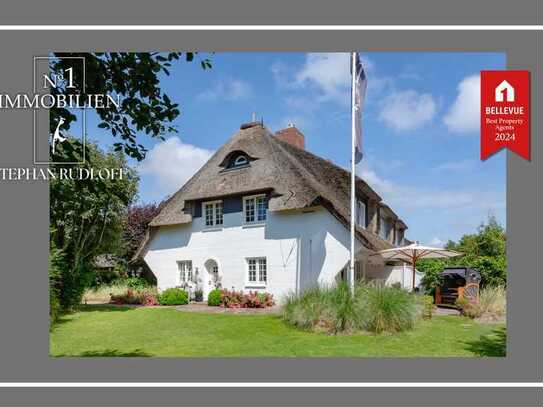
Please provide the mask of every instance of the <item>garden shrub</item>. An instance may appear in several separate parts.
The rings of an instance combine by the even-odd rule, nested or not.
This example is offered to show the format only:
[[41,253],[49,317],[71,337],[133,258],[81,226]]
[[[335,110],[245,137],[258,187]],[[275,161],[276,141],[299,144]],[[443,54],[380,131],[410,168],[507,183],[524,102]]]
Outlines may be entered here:
[[158,305],[158,301],[157,296],[155,291],[150,289],[139,289],[127,288],[125,291],[119,294],[112,294],[110,302],[115,304],[136,305],[142,305],[149,306]]
[[289,323],[300,328],[333,333],[356,330],[362,328],[363,324],[363,310],[360,302],[362,286],[357,286],[354,298],[350,293],[349,285],[343,282],[335,286],[325,286],[317,285],[305,291],[300,295],[293,294],[286,299],[283,309],[283,317]]
[[477,318],[482,315],[482,311],[480,305],[477,301],[473,300],[469,300],[466,298],[458,298],[455,304],[459,309],[462,315],[464,315],[470,318]]
[[286,322],[301,329],[315,329],[322,325],[328,325],[325,321],[328,314],[327,310],[329,309],[328,292],[328,288],[320,285],[316,285],[304,291],[301,295],[293,293],[286,297],[283,306],[283,317]]
[[208,295],[208,305],[211,306],[219,306],[221,303],[221,290],[219,289],[213,289]]
[[292,294],[286,298],[283,308],[283,317],[286,322],[299,328],[318,331],[324,331],[330,333],[349,332],[357,330],[365,330],[378,333],[385,332],[397,332],[412,328],[420,314],[420,306],[417,296],[399,288],[389,287],[381,283],[365,284],[356,285],[354,296],[350,292],[350,287],[343,282],[335,286],[316,286],[305,291],[301,295]]
[[246,294],[240,291],[221,289],[220,305],[227,308],[263,308],[275,305],[275,302],[271,294],[262,292],[250,292]]
[[160,305],[183,305],[188,304],[189,300],[188,294],[185,290],[178,288],[170,288],[163,291],[159,296],[158,301]]
[[228,308],[241,308],[243,301],[243,292],[239,291],[223,289],[221,292],[221,306]]
[[497,286],[493,287],[486,287],[481,290],[479,296],[479,304],[481,308],[482,314],[486,313],[501,316],[506,314],[506,291],[504,286]]
[[419,297],[422,305],[422,317],[425,319],[431,319],[433,314],[434,304],[434,299],[432,296],[428,295],[424,295]]
[[127,287],[135,289],[139,289],[149,287],[149,283],[145,279],[138,277],[131,277],[127,278],[118,280],[119,285],[124,283]]
[[263,308],[273,306],[274,304],[273,296],[271,294],[262,292],[249,292],[248,294],[244,294],[243,298],[242,307],[245,308]]
[[376,283],[366,285],[360,290],[363,313],[362,317],[364,318],[363,325],[366,330],[377,333],[386,332],[400,332],[412,328],[420,314],[420,307],[418,303],[416,295],[402,289],[387,286],[383,283]]
[[484,315],[498,316],[502,316],[506,314],[506,289],[502,286],[497,286],[495,287],[486,287],[482,289],[479,294],[479,298],[476,300],[469,300],[465,298],[459,298],[456,302],[457,307],[459,308],[462,314],[471,318],[478,318]]

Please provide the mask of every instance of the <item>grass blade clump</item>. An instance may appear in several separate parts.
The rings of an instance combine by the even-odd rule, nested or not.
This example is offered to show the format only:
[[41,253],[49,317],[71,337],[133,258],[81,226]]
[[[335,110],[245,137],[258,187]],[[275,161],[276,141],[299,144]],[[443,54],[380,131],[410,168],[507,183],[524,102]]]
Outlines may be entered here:
[[415,295],[403,289],[391,286],[387,286],[382,283],[377,282],[367,286],[361,298],[365,312],[363,325],[366,330],[377,333],[388,332],[399,332],[413,328],[420,314],[421,308]]
[[347,283],[342,282],[334,286],[327,286],[317,285],[299,294],[291,294],[285,300],[283,308],[283,318],[289,324],[305,330],[322,331],[333,334],[363,330],[379,333],[384,332],[399,332],[413,327],[420,314],[421,308],[416,296],[402,289],[386,286],[382,283],[364,284],[357,284],[353,296]]

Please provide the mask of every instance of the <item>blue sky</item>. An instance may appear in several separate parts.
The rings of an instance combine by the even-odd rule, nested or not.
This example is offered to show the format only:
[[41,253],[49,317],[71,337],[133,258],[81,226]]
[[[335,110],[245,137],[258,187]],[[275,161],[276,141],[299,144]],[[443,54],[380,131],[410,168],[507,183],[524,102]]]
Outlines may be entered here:
[[[505,153],[501,152],[484,162],[479,162],[479,71],[485,69],[506,69],[506,56],[502,53],[361,53],[368,80],[368,88],[363,117],[363,138],[364,158],[357,171],[384,199],[409,226],[408,238],[425,243],[437,244],[472,232],[491,212],[505,226],[506,174]],[[292,122],[305,134],[307,149],[344,167],[349,167],[350,151],[349,63],[347,54],[263,53],[218,53],[210,55],[214,68],[204,71],[197,64],[179,63],[161,81],[161,86],[181,107],[181,116],[175,121],[180,133],[166,135],[166,142],[157,142],[142,135],[140,140],[150,151],[146,160],[138,165],[141,178],[139,197],[142,202],[159,201],[177,190],[239,127],[240,123],[250,121],[253,111],[274,132]],[[104,146],[116,141],[96,127],[96,115],[89,114],[87,136]]]

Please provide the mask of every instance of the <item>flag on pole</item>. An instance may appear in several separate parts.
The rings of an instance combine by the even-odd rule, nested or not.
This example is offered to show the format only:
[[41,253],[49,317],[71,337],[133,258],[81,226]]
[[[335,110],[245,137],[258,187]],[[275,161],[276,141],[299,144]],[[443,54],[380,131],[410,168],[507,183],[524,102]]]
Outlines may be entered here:
[[[352,83],[353,83],[353,87],[352,92],[354,92],[352,111],[355,123],[355,131],[353,137],[355,137],[355,163],[357,164],[361,161],[363,153],[362,152],[362,131],[361,122],[362,110],[366,92],[367,84],[366,76],[358,54],[359,53],[355,52],[351,54],[351,58],[355,58],[354,64],[351,62],[351,74],[354,75]],[[354,73],[353,71],[354,66]]]

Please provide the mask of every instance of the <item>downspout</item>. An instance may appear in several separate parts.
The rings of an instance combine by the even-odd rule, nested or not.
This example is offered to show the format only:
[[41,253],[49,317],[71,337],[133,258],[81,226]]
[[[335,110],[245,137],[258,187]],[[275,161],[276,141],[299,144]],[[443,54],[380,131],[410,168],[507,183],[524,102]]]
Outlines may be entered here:
[[300,289],[300,285],[301,285],[300,281],[301,277],[300,278],[301,270],[301,238],[297,238],[296,242],[297,246],[297,256],[296,264],[297,262],[296,269],[296,294],[299,294],[301,290]]

